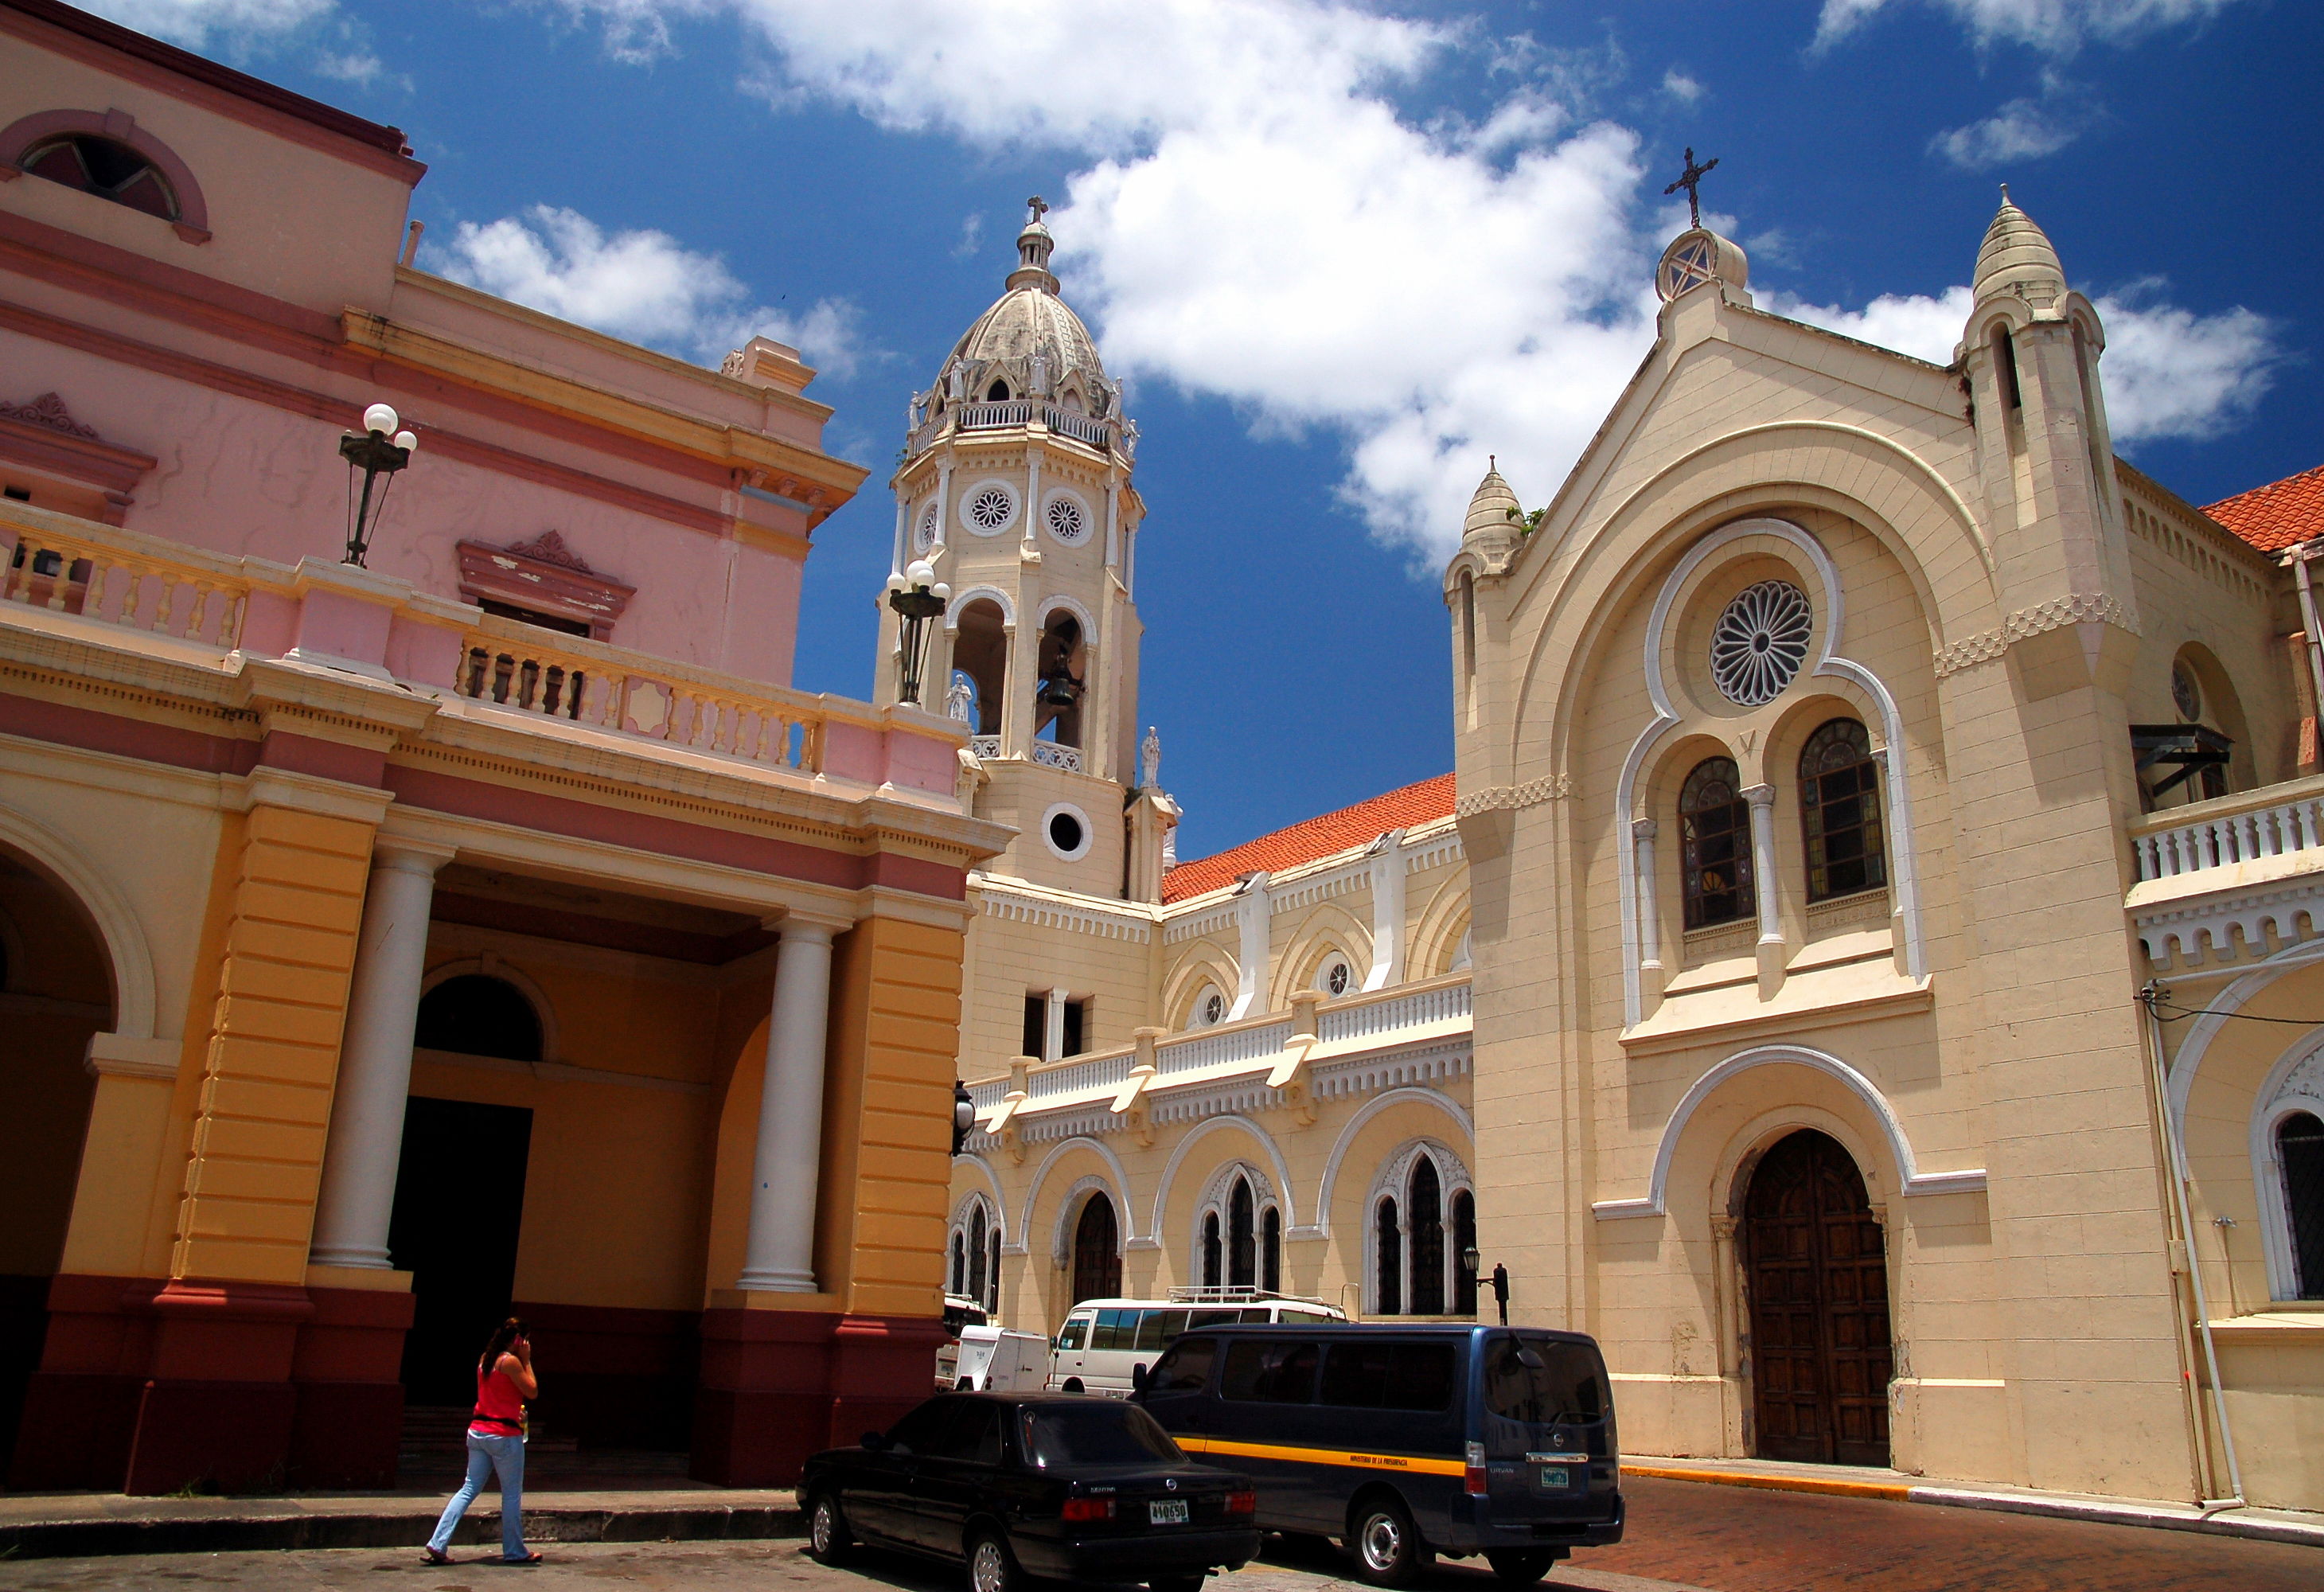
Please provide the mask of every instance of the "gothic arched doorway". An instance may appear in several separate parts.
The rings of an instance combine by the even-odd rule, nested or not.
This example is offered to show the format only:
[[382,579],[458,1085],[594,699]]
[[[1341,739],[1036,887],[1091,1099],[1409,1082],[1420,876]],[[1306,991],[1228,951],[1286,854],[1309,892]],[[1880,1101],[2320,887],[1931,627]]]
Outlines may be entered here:
[[1828,1134],[1802,1129],[1768,1149],[1753,1171],[1745,1204],[1745,1262],[1748,1282],[1757,1456],[1775,1459],[1886,1467],[1889,1464],[1888,1393],[1893,1365],[1883,1230],[1872,1214],[1862,1177],[1849,1152]]
[[1076,1225],[1073,1253],[1073,1293],[1069,1304],[1087,1299],[1117,1297],[1121,1287],[1121,1266],[1115,1212],[1110,1198],[1102,1192],[1093,1192],[1084,1205]]

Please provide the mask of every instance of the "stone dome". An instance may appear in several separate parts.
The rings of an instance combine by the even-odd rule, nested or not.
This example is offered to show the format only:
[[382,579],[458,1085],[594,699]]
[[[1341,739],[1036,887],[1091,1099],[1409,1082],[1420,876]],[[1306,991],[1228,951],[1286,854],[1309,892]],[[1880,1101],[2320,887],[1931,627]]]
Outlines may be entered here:
[[1463,540],[1487,532],[1506,536],[1513,535],[1523,521],[1520,501],[1497,468],[1490,468],[1481,480],[1471,499],[1464,525]]
[[1055,240],[1038,218],[1045,206],[1036,199],[1032,216],[1017,238],[1020,262],[1007,280],[1007,291],[965,331],[944,363],[933,395],[947,402],[976,402],[986,398],[995,382],[1005,383],[1010,398],[1038,396],[1056,400],[1078,394],[1084,411],[1095,417],[1111,417],[1119,393],[1106,375],[1095,344],[1081,319],[1058,296],[1059,282],[1047,267]]
[[2009,199],[2005,185],[2001,207],[1989,226],[1978,254],[1973,282],[1973,296],[1979,303],[1999,295],[2016,295],[2037,306],[2048,306],[2064,294],[2065,282],[2061,263],[2052,245],[2036,223]]

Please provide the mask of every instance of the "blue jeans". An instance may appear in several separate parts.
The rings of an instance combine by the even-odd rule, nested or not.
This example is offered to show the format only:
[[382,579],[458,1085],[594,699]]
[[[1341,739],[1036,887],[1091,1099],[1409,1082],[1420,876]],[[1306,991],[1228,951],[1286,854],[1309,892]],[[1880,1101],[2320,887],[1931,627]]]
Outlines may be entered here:
[[450,1499],[429,1543],[438,1553],[447,1549],[456,1527],[493,1472],[497,1472],[502,1502],[501,1515],[503,1558],[520,1560],[526,1556],[521,1526],[521,1503],[525,1439],[517,1435],[485,1434],[471,1429],[466,1437],[467,1467],[465,1484]]

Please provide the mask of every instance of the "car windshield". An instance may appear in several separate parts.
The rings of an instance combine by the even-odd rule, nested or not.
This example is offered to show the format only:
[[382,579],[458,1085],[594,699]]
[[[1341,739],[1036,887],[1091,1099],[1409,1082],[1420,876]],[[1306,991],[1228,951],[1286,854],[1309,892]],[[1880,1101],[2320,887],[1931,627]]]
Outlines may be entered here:
[[1592,1422],[1603,1419],[1609,1402],[1598,1355],[1585,1344],[1546,1339],[1523,1340],[1511,1336],[1496,1337],[1489,1348],[1484,1383],[1485,1406],[1495,1415],[1536,1424]]
[[1167,1433],[1142,1408],[1107,1401],[1093,1401],[1085,1404],[1046,1405],[1022,1412],[1024,1452],[1034,1465],[1044,1468],[1182,1462],[1184,1455]]

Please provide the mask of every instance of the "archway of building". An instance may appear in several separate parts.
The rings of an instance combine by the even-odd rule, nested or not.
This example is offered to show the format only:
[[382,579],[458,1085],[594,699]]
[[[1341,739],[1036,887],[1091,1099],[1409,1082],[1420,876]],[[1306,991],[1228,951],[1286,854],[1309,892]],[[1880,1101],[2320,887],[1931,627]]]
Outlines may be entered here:
[[964,677],[971,689],[972,727],[974,735],[988,736],[1001,734],[1007,688],[1009,638],[1008,620],[999,605],[986,597],[967,602],[959,611],[952,643],[952,666],[955,673]]
[[91,1036],[114,1028],[113,971],[101,938],[72,894],[33,863],[0,848],[0,1008],[9,1036],[0,1050],[0,1459],[12,1453],[26,1383],[38,1365],[46,1333],[48,1293],[62,1257],[97,1082],[83,1065]]
[[1072,1293],[1068,1305],[1085,1299],[1118,1297],[1122,1284],[1121,1254],[1119,1239],[1119,1218],[1111,1198],[1101,1189],[1089,1193],[1076,1219],[1071,1255]]
[[1061,608],[1047,616],[1038,644],[1036,673],[1035,732],[1064,746],[1079,747],[1083,745],[1082,722],[1087,680],[1084,638],[1082,625],[1073,614]]
[[1748,1171],[1740,1227],[1749,1318],[1754,1453],[1771,1459],[1883,1467],[1890,1463],[1888,1413],[1893,1351],[1883,1228],[1873,1212],[1860,1170],[1839,1141],[1814,1129],[1797,1129],[1771,1144]]

